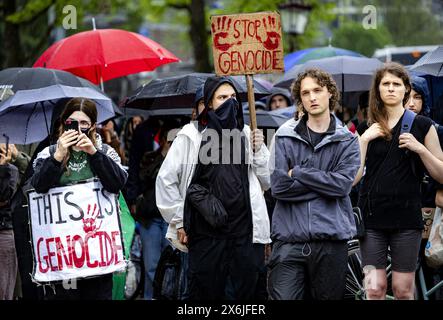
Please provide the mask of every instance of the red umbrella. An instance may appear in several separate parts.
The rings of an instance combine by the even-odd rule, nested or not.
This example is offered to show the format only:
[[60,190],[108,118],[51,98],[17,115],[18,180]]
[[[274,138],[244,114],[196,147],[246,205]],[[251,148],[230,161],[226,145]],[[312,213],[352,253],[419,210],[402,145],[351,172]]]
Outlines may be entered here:
[[82,32],[58,41],[46,50],[35,63],[32,67],[43,67],[68,71],[76,75],[87,79],[96,84],[118,77],[143,71],[151,71],[161,65],[179,61],[177,57],[157,43],[150,39],[141,35],[128,31],[116,29],[99,29]]

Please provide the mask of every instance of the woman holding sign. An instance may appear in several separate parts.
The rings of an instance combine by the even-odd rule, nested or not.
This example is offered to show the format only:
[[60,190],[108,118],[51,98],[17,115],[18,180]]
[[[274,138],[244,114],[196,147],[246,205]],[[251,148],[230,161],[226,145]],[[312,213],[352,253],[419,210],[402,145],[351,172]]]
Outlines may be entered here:
[[[59,138],[56,145],[48,147],[39,153],[34,163],[34,174],[31,179],[31,183],[37,193],[47,193],[51,188],[75,183],[95,177],[99,179],[104,189],[110,193],[118,194],[126,182],[127,174],[120,163],[120,159],[116,151],[109,146],[101,142],[100,136],[96,133],[97,111],[96,105],[92,100],[81,98],[73,98],[67,104],[61,116],[61,125],[59,129]],[[84,279],[68,283],[56,284],[53,290],[46,290],[46,298],[51,299],[112,299],[112,273],[88,279]]]

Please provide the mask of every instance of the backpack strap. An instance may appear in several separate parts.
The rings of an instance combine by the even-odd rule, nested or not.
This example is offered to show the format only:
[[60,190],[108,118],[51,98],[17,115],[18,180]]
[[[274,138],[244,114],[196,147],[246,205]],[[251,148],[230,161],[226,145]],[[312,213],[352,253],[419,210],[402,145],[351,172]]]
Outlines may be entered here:
[[[414,119],[415,119],[416,115],[415,113],[407,109],[406,109],[404,114],[402,120],[400,131],[400,135],[404,133],[410,133]],[[417,172],[413,158],[410,156],[408,156],[411,165],[411,169],[415,177],[416,175],[417,177]],[[407,149],[405,154],[410,155],[409,149],[408,151]]]
[[403,116],[401,125],[400,134],[400,135],[404,133],[409,133],[411,129],[413,122],[416,116],[417,115],[413,112],[407,109],[406,109]]

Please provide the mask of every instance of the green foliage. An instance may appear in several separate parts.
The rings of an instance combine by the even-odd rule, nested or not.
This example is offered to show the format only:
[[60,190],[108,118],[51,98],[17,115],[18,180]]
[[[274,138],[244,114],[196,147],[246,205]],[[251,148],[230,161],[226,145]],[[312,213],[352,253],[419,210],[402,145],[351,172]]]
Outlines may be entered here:
[[215,9],[211,10],[211,14],[225,14],[246,13],[266,11],[277,11],[280,3],[286,2],[282,0],[263,0],[259,1],[249,0],[242,0],[236,1],[230,0],[226,0],[222,2],[224,7],[220,9]]
[[[385,27],[391,35],[391,44],[399,46],[428,45],[443,43],[443,32],[439,27],[438,23],[430,8],[419,3],[422,1],[412,0],[392,0],[388,1],[378,0],[373,0],[372,3],[377,9],[377,18],[378,28]],[[361,0],[357,2],[362,7],[367,4],[367,0]]]
[[348,21],[341,25],[338,29],[334,30],[333,35],[332,45],[335,46],[358,52],[366,56],[371,57],[375,49],[384,47],[386,45],[392,43],[392,40],[388,30],[383,26],[379,26],[375,29],[364,29],[361,23]]
[[323,3],[323,1],[317,0],[309,0],[304,2],[312,6],[312,10],[309,15],[308,24],[305,31],[303,35],[297,35],[296,39],[297,45],[297,49],[303,49],[311,47],[318,45],[326,45],[326,43],[319,43],[319,39],[322,35],[321,26],[327,25],[335,19],[336,15],[332,13],[332,9],[335,7],[335,3]]
[[440,44],[443,40],[443,34],[439,27],[435,18],[431,13],[421,6],[417,5],[417,1],[413,0],[392,0],[386,8],[384,23],[392,35],[394,43],[399,46],[414,45]]
[[52,0],[32,0],[27,2],[23,9],[5,18],[8,22],[16,24],[20,24],[25,22],[29,22],[35,18],[35,17],[43,12],[47,11],[47,9],[56,1]]

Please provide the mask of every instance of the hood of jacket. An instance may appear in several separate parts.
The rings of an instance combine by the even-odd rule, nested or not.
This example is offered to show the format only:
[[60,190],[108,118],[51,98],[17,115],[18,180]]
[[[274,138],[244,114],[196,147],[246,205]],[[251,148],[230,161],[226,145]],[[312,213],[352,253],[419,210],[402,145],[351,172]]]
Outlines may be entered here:
[[424,78],[416,76],[412,76],[411,79],[411,83],[413,91],[414,90],[421,95],[423,100],[423,104],[421,112],[418,114],[429,117],[431,109],[430,104],[430,94],[427,82]]
[[284,97],[286,99],[287,103],[287,107],[291,106],[293,104],[292,101],[290,94],[290,93],[287,89],[275,87],[274,86],[271,90],[271,95],[269,95],[266,99],[266,104],[267,110],[271,110],[271,102],[274,96],[280,95]]
[[238,101],[239,107],[237,113],[237,117],[238,129],[242,130],[244,125],[243,112],[242,104],[239,93],[235,84],[230,77],[222,77],[215,76],[207,78],[207,79],[204,85],[203,94],[204,103],[205,107],[204,111],[200,114],[198,118],[200,127],[206,127],[208,120],[207,114],[209,110],[209,104],[212,99],[215,92],[222,84],[230,84],[233,88],[236,94],[236,100]]
[[[337,121],[334,115],[332,113],[330,114],[331,118],[330,127],[328,128],[327,133],[323,139],[315,148],[316,149],[320,148],[326,144],[333,142],[350,140],[354,138],[354,135],[345,127],[341,125],[340,121]],[[276,136],[281,137],[292,137],[300,140],[305,142],[309,145],[309,141],[306,139],[304,134],[306,130],[306,123],[307,117],[306,116],[298,120],[293,119],[293,118],[284,123],[276,132]]]

